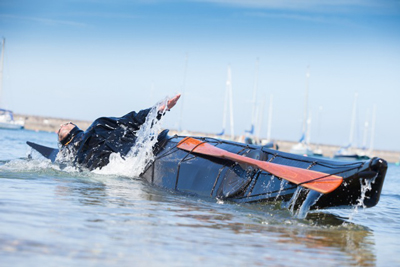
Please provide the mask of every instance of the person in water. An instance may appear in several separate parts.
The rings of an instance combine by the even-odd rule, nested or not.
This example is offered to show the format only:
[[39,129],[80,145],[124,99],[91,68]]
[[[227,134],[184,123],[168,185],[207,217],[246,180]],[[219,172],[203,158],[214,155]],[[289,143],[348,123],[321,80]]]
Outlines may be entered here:
[[[63,157],[73,161],[74,164],[80,167],[84,167],[90,170],[101,168],[109,163],[109,157],[111,153],[119,153],[122,157],[126,156],[136,141],[136,133],[139,129],[141,125],[145,123],[146,119],[152,109],[150,108],[137,112],[133,111],[121,117],[102,117],[95,120],[84,133],[78,126],[71,122],[66,123],[61,125],[57,133],[60,146],[60,152]],[[176,96],[168,100],[158,108],[158,112],[157,119],[160,119],[164,112],[175,106],[181,95],[177,94]]]

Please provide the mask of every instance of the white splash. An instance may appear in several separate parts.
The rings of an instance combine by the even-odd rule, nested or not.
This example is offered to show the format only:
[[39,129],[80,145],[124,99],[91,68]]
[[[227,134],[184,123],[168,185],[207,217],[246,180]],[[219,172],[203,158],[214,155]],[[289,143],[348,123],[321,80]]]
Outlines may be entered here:
[[226,203],[221,199],[217,198],[216,198],[216,203],[222,205]]
[[[65,147],[63,150],[60,145],[59,147],[59,152],[56,157],[55,162],[61,166],[62,165],[64,165],[63,169],[66,169],[65,171],[66,171],[71,168],[75,170],[73,171],[77,171],[80,169],[72,165],[75,159],[75,154],[69,147]],[[76,144],[75,143],[73,147],[75,147]],[[67,170],[66,167],[67,167],[68,167]]]
[[318,192],[313,190],[309,190],[309,191],[306,198],[303,202],[296,215],[297,218],[302,219],[306,218],[307,214],[309,211],[311,206],[313,206],[319,199],[322,195],[322,194]]
[[[288,183],[288,181],[283,179],[281,179],[280,184],[280,188],[278,193],[276,197],[275,196],[275,201],[277,201],[279,197],[280,196],[282,191],[283,191],[285,187]],[[274,175],[272,175],[271,179],[275,178],[274,177]]]
[[[364,201],[366,197],[366,192],[371,190],[372,189],[372,185],[375,181],[378,175],[378,172],[373,179],[364,179],[360,178],[361,190],[361,195],[357,202],[356,208],[359,207],[366,208],[365,204],[364,206]],[[363,179],[364,181],[366,183],[363,183]]]
[[288,202],[284,202],[284,200],[281,205],[283,206],[281,207],[288,209],[293,215],[294,213],[294,209],[296,205],[295,205],[300,195],[302,190],[304,189],[302,188],[304,187],[298,186],[293,194],[291,198]]
[[376,173],[376,175],[371,179],[364,179],[360,178],[361,192],[360,198],[358,200],[357,198],[357,203],[354,207],[353,212],[350,214],[349,219],[352,220],[354,215],[358,213],[358,208],[366,208],[365,203],[364,205],[364,200],[367,198],[366,193],[372,189],[372,185],[375,181],[378,176],[378,173]]
[[161,129],[161,120],[157,120],[158,110],[162,103],[166,104],[167,98],[153,107],[147,117],[145,122],[136,133],[137,139],[135,144],[123,159],[119,153],[111,153],[109,160],[109,164],[100,169],[97,169],[92,172],[99,174],[124,176],[133,178],[139,176],[144,170],[149,163],[153,161],[154,157],[153,152],[153,148],[157,140],[157,136]]
[[40,158],[38,159],[18,159],[12,160],[1,166],[0,167],[0,171],[19,172],[23,173],[30,172],[44,173],[47,172],[60,172],[77,173],[81,173],[79,169],[73,166],[64,166],[57,164],[52,163],[49,159]]
[[75,156],[73,152],[72,154],[72,151],[65,149],[60,149],[58,154],[57,155],[55,160],[57,163],[74,162]]
[[18,171],[21,172],[40,171],[44,170],[49,169],[59,170],[59,166],[51,163],[51,161],[46,159],[45,160],[41,159],[23,160],[25,159],[14,159],[16,160],[12,160],[1,166],[0,165],[0,170],[3,171],[10,171],[14,172]]
[[[288,209],[292,215],[293,216],[302,219],[306,218],[311,206],[313,206],[319,199],[322,195],[322,194],[313,190],[307,189],[303,187],[299,186],[298,186],[289,201],[281,203],[281,207],[284,208]],[[300,207],[296,205],[298,201],[302,201]]]
[[77,173],[81,171],[74,166],[70,165],[66,165],[65,163],[61,164],[59,163],[63,162],[62,157],[68,157],[64,155],[58,156],[57,157],[60,161],[53,164],[50,159],[47,159],[34,149],[30,148],[26,155],[26,159],[17,159],[11,160],[0,166],[0,171],[21,172],[33,172],[60,171],[72,173]]

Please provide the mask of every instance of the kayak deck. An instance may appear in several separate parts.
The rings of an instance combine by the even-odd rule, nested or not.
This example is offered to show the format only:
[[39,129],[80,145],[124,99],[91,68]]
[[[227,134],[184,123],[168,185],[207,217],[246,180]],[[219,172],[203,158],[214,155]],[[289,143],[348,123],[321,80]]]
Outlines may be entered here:
[[[206,155],[201,155],[182,150],[176,147],[186,136],[169,136],[165,134],[159,141],[155,160],[146,169],[142,175],[148,182],[157,186],[189,194],[229,200],[240,203],[274,201],[291,199],[300,186],[277,177],[263,170],[244,164],[239,164],[233,161]],[[195,137],[202,141],[235,154],[263,161],[336,175],[343,177],[343,182],[338,188],[330,193],[321,195],[316,202],[312,205],[311,209],[341,206],[350,206],[361,204],[366,207],[372,207],[378,203],[387,167],[386,161],[378,158],[374,158],[367,161],[351,162],[343,162],[319,158],[305,157],[270,149],[264,147],[205,137]],[[299,206],[306,196],[309,190],[303,188],[298,197]],[[372,187],[366,191],[365,187]]]

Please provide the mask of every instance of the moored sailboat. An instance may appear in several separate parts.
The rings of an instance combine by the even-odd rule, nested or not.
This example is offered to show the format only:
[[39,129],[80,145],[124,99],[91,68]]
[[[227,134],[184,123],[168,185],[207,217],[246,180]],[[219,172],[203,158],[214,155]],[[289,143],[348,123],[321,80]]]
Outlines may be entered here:
[[[24,121],[19,120],[17,121],[14,120],[13,112],[11,110],[5,109],[0,108],[0,129],[10,129],[14,130],[23,129],[24,127]],[[5,42],[5,38],[3,38],[2,41],[1,59],[0,72],[0,105],[1,103],[1,98],[3,79],[3,72],[4,60]]]
[[[358,98],[358,94],[356,92],[353,104],[352,118],[350,131],[349,142],[347,146],[342,147],[335,153],[334,158],[341,160],[362,160],[371,159],[370,155],[372,151],[373,142],[374,134],[375,114],[376,106],[374,106],[373,112],[371,136],[371,141],[369,150],[367,150],[365,146],[366,140],[366,129],[364,135],[364,144],[362,149],[357,148],[354,144],[354,136],[356,124],[357,102]],[[365,125],[368,125],[367,121]]]
[[225,94],[224,104],[223,121],[222,131],[216,135],[221,137],[225,135],[226,125],[226,121],[228,114],[228,105],[229,107],[230,127],[230,140],[234,140],[235,136],[234,131],[233,108],[232,84],[231,77],[231,69],[229,65],[227,71],[227,76]]
[[20,120],[16,121],[14,119],[13,113],[11,110],[1,109],[0,110],[0,129],[5,129],[16,130],[23,129],[24,127],[24,122]]

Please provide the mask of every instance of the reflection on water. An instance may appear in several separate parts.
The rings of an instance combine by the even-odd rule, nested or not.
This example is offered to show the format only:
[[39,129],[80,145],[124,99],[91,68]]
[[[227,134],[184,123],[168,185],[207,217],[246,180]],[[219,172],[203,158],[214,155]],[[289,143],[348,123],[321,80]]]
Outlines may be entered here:
[[76,264],[119,264],[158,265],[167,263],[181,265],[188,263],[223,265],[231,264],[236,265],[313,265],[335,266],[342,264],[349,266],[374,266],[376,262],[373,232],[363,226],[349,223],[333,214],[313,212],[304,219],[294,218],[288,210],[280,208],[280,203],[258,205],[223,203],[210,199],[200,199],[151,187],[141,180],[106,176],[65,174],[53,170],[36,175],[35,179],[31,172],[6,173],[0,172],[2,199],[0,203],[0,213],[8,216],[0,222],[0,229],[8,229],[0,231],[0,254],[8,263],[21,262],[22,255],[44,264],[49,259],[57,265],[72,262]]
[[[301,253],[307,254],[311,253],[314,265],[316,260],[332,262],[332,264],[342,262],[347,265],[360,266],[375,266],[375,261],[373,232],[362,226],[347,223],[335,215],[323,213],[314,213],[308,216],[306,220],[297,220],[287,216],[284,211],[277,212],[277,216],[267,208],[267,216],[258,214],[249,213],[242,207],[236,207],[235,211],[240,210],[241,213],[227,213],[219,209],[211,209],[200,206],[189,206],[185,203],[174,209],[169,210],[175,217],[185,218],[187,222],[176,224],[181,227],[204,229],[208,228],[226,231],[237,236],[229,246],[235,245],[239,246],[245,244],[246,248],[241,247],[241,251],[253,247],[259,249],[262,254],[267,252],[263,249],[275,251],[277,255],[269,255],[269,260],[277,260],[277,264],[281,256],[287,252],[296,254]],[[286,263],[298,263],[296,259],[285,259]],[[306,260],[302,259],[303,266]]]
[[1,265],[8,266],[28,265],[31,261],[44,266],[88,265],[151,266],[166,265],[170,266],[207,265],[313,266],[319,265],[330,266],[393,266],[400,263],[395,252],[398,248],[399,190],[398,176],[400,168],[390,167],[380,203],[376,207],[369,209],[314,211],[303,217],[296,217],[287,209],[281,208],[281,202],[266,204],[236,204],[189,196],[152,187],[139,179],[83,173],[62,171],[48,162],[32,162],[28,164],[23,160],[3,161],[0,165],[0,251]]

